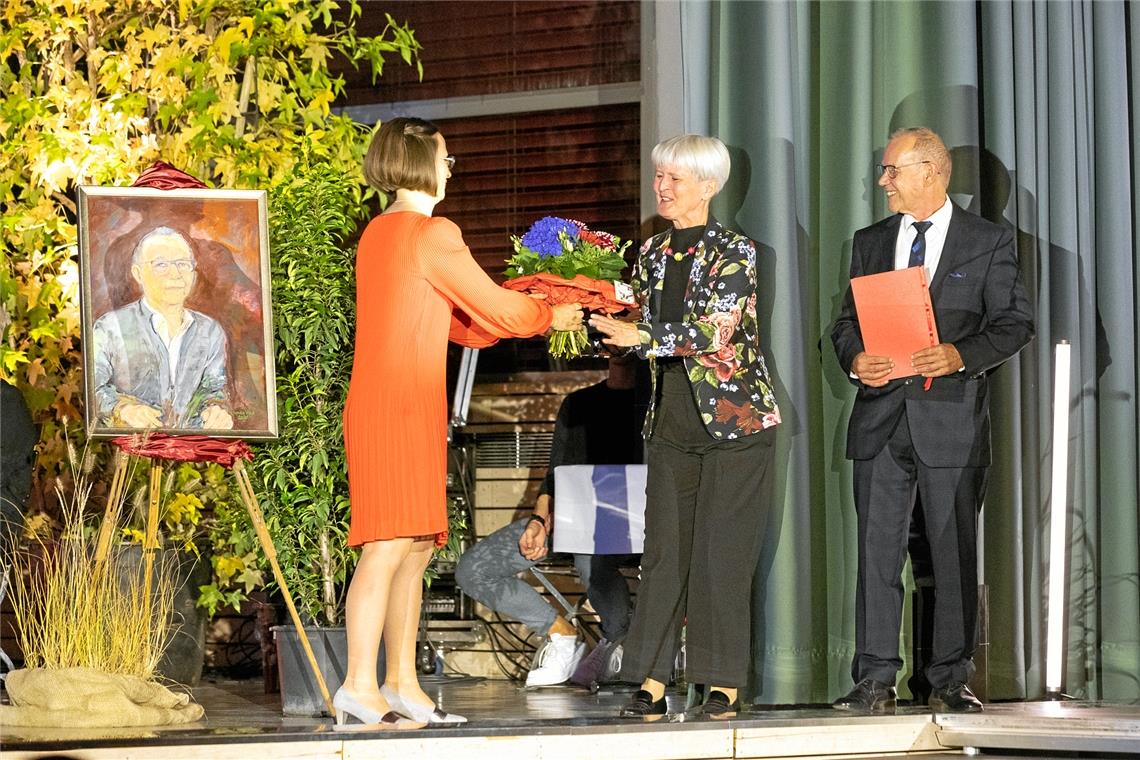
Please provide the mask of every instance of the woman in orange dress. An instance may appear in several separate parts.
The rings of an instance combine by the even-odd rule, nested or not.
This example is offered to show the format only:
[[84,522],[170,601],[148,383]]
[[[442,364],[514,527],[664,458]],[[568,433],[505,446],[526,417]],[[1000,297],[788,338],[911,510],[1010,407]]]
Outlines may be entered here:
[[[367,181],[395,200],[368,225],[360,241],[357,256],[357,320],[353,371],[344,416],[344,432],[350,484],[351,520],[348,543],[363,549],[349,588],[346,613],[348,656],[346,679],[334,697],[338,724],[351,717],[395,729],[466,720],[438,709],[419,685],[415,667],[415,650],[424,572],[434,549],[446,539],[446,350],[448,339],[469,347],[487,347],[501,338],[534,336],[550,329],[579,329],[583,314],[577,305],[554,306],[496,285],[474,261],[455,223],[431,214],[442,197],[454,162],[436,125],[419,119],[398,117],[382,125],[371,142],[363,167]],[[382,689],[377,682],[377,657],[382,636],[386,646],[386,678]]]

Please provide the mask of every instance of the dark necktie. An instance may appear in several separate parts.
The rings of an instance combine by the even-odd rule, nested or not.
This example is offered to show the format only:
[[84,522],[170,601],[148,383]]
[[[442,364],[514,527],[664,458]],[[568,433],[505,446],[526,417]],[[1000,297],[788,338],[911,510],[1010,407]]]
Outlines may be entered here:
[[925,233],[932,224],[930,221],[916,221],[911,225],[916,229],[917,233],[915,238],[911,246],[908,267],[924,266],[926,248]]

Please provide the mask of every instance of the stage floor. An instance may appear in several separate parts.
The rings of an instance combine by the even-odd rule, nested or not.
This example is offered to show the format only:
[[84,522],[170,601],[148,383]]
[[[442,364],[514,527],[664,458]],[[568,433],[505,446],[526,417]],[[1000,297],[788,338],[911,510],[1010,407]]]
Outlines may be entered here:
[[[895,716],[849,716],[823,706],[754,710],[726,720],[673,715],[662,720],[630,721],[614,717],[628,693],[603,692],[595,695],[569,687],[529,690],[507,681],[466,679],[428,685],[447,710],[466,715],[471,722],[462,726],[413,731],[335,730],[330,719],[282,717],[277,695],[262,695],[260,681],[212,681],[193,690],[206,712],[206,720],[186,727],[98,730],[3,727],[0,743],[5,760],[52,756],[90,760],[140,760],[291,758],[354,760],[366,758],[494,758],[498,760],[602,760],[671,760],[725,758],[811,758],[896,757],[913,753],[935,758],[978,752],[988,757],[1119,757],[1140,755],[1140,706],[1091,703],[1017,703],[988,705],[984,714],[968,716],[934,715],[926,708],[901,708]],[[683,707],[684,694],[669,694],[670,709]]]

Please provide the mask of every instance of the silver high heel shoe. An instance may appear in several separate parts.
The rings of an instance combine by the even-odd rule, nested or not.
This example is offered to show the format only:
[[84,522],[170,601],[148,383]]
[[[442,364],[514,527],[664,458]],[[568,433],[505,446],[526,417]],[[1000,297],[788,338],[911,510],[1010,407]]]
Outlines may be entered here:
[[[333,698],[336,725],[341,726],[347,725],[348,715],[364,724],[377,724],[384,728],[400,729],[417,727],[417,723],[394,709],[383,714],[366,706],[342,686],[337,691]],[[395,707],[390,701],[390,706]]]
[[399,694],[385,685],[379,690],[394,710],[409,716],[416,721],[435,725],[467,723],[467,719],[463,716],[445,712],[437,707],[425,707],[403,700]]

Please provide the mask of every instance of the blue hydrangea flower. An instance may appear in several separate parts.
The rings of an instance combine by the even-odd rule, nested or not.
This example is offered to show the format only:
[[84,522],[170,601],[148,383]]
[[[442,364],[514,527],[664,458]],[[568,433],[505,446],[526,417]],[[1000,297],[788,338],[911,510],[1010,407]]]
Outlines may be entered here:
[[568,220],[556,217],[548,216],[536,221],[521,240],[523,246],[542,257],[557,256],[563,254],[563,246],[558,233],[563,232],[571,239],[576,238],[579,233],[580,228]]

